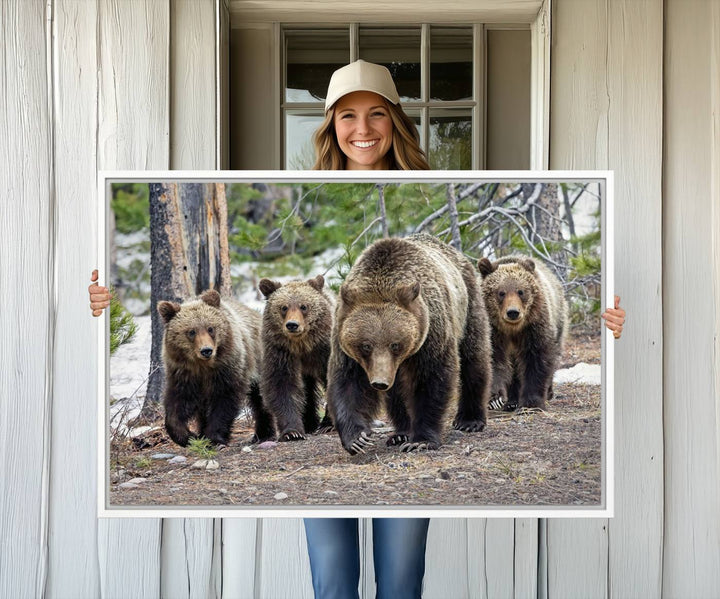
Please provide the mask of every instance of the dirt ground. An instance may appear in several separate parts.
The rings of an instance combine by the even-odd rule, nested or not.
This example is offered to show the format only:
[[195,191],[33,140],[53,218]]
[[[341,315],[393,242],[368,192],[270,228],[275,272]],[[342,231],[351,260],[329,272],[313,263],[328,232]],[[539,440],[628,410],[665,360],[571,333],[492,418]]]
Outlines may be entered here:
[[[336,433],[309,436],[307,441],[272,444],[266,448],[245,445],[252,433],[251,423],[244,418],[236,420],[231,444],[216,454],[217,470],[192,468],[198,457],[173,443],[166,435],[161,421],[152,423],[156,428],[135,439],[113,439],[110,445],[110,506],[251,506],[394,506],[398,505],[487,506],[600,506],[601,499],[601,387],[579,384],[555,385],[555,395],[545,412],[514,413],[491,411],[486,429],[479,433],[462,433],[449,426],[453,414],[449,414],[442,447],[435,451],[403,454],[397,447],[386,447],[384,440],[391,430],[389,426],[376,427],[376,447],[365,455],[351,456],[342,448]],[[599,336],[572,336],[567,344],[561,367],[571,366],[579,362],[599,363]],[[172,464],[166,459],[151,458],[160,452],[188,458],[184,463]],[[119,485],[137,477],[146,479],[127,489]]]

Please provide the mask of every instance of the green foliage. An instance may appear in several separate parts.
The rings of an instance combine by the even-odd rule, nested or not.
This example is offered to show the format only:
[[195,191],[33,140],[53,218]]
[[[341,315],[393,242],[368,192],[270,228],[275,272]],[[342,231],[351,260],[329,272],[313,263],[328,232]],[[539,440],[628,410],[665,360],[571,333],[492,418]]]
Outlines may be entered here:
[[[229,245],[253,251],[258,251],[265,247],[267,240],[267,231],[263,226],[252,223],[242,216],[237,216],[234,222],[235,232],[229,236]],[[242,254],[234,251],[232,256],[241,259]]]
[[575,275],[579,277],[585,277],[591,275],[598,274],[601,269],[601,260],[600,256],[587,253],[582,253],[570,258],[570,262],[574,270]]
[[145,457],[143,457],[138,459],[135,463],[135,467],[138,469],[143,470],[151,467],[152,463],[152,459]]
[[149,187],[147,183],[114,183],[112,187],[111,207],[115,216],[115,227],[118,232],[126,234],[132,233],[149,227]]
[[133,315],[125,309],[117,298],[113,289],[111,289],[110,314],[110,353],[111,355],[122,345],[130,341],[137,331],[137,325],[134,321]]
[[189,452],[199,459],[212,459],[217,456],[217,451],[210,440],[204,437],[200,437],[198,438],[191,438],[188,442],[187,448]]
[[332,283],[330,286],[333,291],[338,292],[340,286],[347,276],[354,263],[359,255],[360,251],[353,248],[349,243],[344,244],[344,252],[342,257],[336,266],[340,281]]

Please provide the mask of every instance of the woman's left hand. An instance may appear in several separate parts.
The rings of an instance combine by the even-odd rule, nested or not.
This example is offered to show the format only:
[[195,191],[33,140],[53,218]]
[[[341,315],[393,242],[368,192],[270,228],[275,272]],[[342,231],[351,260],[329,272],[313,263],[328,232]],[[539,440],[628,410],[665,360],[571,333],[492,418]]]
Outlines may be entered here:
[[614,298],[614,308],[608,308],[601,316],[605,321],[606,327],[612,331],[615,339],[619,339],[621,336],[626,315],[625,310],[620,307],[620,297],[616,295]]

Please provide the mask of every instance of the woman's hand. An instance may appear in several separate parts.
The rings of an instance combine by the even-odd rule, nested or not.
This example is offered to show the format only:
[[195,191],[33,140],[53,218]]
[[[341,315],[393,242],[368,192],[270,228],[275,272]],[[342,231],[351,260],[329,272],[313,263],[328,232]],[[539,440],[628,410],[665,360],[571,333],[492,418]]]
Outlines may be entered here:
[[615,339],[619,339],[621,336],[626,315],[625,310],[620,307],[620,297],[616,295],[614,297],[614,308],[608,308],[601,316],[605,321],[606,327],[612,331]]
[[93,282],[88,288],[90,300],[90,306],[92,310],[92,314],[96,317],[101,315],[104,309],[108,307],[110,303],[111,293],[110,295],[108,288],[97,285],[98,275],[98,271],[97,269],[92,272],[91,279]]

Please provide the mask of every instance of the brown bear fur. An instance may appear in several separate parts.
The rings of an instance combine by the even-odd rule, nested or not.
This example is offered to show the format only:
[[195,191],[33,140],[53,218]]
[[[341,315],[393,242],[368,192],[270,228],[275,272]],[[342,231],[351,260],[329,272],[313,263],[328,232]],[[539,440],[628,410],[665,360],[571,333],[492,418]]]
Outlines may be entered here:
[[492,263],[485,257],[479,261],[478,267],[483,278],[482,287],[492,329],[493,365],[493,382],[492,397],[505,401],[505,410],[512,410],[518,407],[534,407],[545,408],[546,402],[552,395],[552,379],[562,353],[567,324],[567,305],[560,280],[541,263],[524,256],[509,256]]
[[395,430],[387,443],[408,451],[421,448],[434,449],[440,446],[443,418],[451,400],[459,397],[458,411],[453,424],[456,429],[479,432],[485,426],[491,374],[489,325],[474,267],[460,252],[428,235],[414,235],[403,239],[384,239],[368,247],[360,256],[341,287],[332,337],[332,349],[328,372],[328,407],[345,449],[352,454],[364,450],[370,444],[371,424],[384,398]]
[[[185,447],[191,436],[203,436],[218,444],[227,444],[233,421],[237,416],[243,400],[247,396],[255,417],[255,440],[262,440],[272,438],[272,419],[263,408],[259,392],[259,369],[262,354],[260,340],[261,318],[259,313],[231,299],[222,299],[216,290],[208,290],[198,298],[180,304],[168,301],[158,302],[158,310],[165,323],[163,346],[163,360],[165,371],[164,405],[166,430],[174,442]],[[197,435],[191,433],[187,425],[192,418],[197,418]]]
[[320,386],[327,387],[327,365],[330,353],[330,337],[335,300],[331,292],[324,288],[324,279],[321,274],[307,281],[295,281],[284,284],[266,279],[260,280],[259,289],[267,299],[263,316],[262,338],[264,355],[261,382],[261,391],[266,408],[274,417],[280,441],[303,440],[307,433],[315,432],[319,426],[330,428],[331,424],[328,414],[320,424],[318,409],[322,397]]

